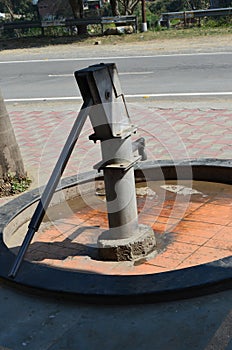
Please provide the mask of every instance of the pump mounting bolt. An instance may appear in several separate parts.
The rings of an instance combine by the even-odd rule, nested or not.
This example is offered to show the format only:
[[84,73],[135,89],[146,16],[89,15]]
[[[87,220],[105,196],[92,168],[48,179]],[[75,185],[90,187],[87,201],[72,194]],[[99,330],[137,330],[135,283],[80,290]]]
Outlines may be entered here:
[[110,95],[110,91],[106,90],[105,93],[105,97],[107,101],[109,99],[111,94]]

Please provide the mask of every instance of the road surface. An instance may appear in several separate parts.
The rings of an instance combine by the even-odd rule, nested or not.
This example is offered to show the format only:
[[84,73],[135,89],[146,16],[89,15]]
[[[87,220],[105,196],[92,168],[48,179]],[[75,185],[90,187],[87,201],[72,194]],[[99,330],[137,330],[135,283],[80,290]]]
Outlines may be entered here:
[[147,56],[139,55],[86,58],[67,58],[32,59],[0,61],[0,85],[5,99],[12,101],[18,100],[63,99],[72,99],[80,96],[73,74],[74,71],[84,68],[90,65],[102,62],[115,62],[117,66],[123,91],[125,95],[138,97],[143,96],[202,96],[206,95],[217,96],[232,96],[232,52],[212,52],[209,53],[167,54],[163,55],[151,55]]

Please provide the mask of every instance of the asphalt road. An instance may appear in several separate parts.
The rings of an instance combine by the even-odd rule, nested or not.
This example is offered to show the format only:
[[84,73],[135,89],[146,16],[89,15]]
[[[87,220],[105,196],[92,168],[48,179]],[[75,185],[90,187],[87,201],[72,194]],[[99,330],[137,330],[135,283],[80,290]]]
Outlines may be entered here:
[[69,98],[75,98],[80,96],[73,74],[74,71],[84,68],[90,65],[102,62],[116,62],[119,71],[122,88],[125,95],[141,96],[148,95],[171,95],[175,94],[186,95],[202,95],[206,94],[218,96],[223,95],[229,96],[232,95],[232,52],[216,52],[214,53],[203,53],[175,54],[140,56],[122,56],[87,58],[60,58],[16,60],[0,61],[0,84],[5,100],[30,99],[41,99],[52,98],[56,99]]

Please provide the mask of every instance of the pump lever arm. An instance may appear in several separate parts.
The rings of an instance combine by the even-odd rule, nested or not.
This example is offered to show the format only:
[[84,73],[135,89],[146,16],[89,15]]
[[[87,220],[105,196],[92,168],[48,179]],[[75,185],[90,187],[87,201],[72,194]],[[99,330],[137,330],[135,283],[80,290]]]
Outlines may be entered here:
[[27,233],[21,246],[17,256],[11,269],[8,276],[14,279],[21,265],[30,243],[33,238],[36,231],[38,231],[40,225],[54,193],[70,157],[74,147],[79,137],[81,131],[91,108],[92,104],[91,98],[89,101],[83,104],[79,113],[74,123],[70,133],[56,164],[35,211],[33,215],[29,224]]

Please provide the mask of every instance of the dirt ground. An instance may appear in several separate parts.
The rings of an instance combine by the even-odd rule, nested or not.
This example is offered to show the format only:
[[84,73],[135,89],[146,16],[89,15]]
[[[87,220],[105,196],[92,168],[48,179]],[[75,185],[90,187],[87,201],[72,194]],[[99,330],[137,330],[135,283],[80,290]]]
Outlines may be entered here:
[[194,37],[176,37],[164,38],[157,36],[157,39],[148,40],[142,33],[131,40],[115,36],[108,37],[105,40],[105,37],[89,38],[84,41],[79,41],[75,38],[70,37],[62,38],[40,38],[16,40],[0,41],[0,58],[3,58],[8,55],[16,57],[19,55],[44,55],[48,56],[52,55],[56,55],[58,50],[59,55],[69,55],[73,52],[78,52],[78,56],[83,54],[84,56],[90,49],[93,53],[101,51],[101,53],[105,51],[114,53],[117,52],[121,55],[125,55],[131,52],[134,52],[146,54],[161,54],[167,52],[187,52],[192,51],[199,52],[208,51],[206,52],[223,51],[232,51],[232,34],[220,35],[215,35],[211,36],[207,35]]

